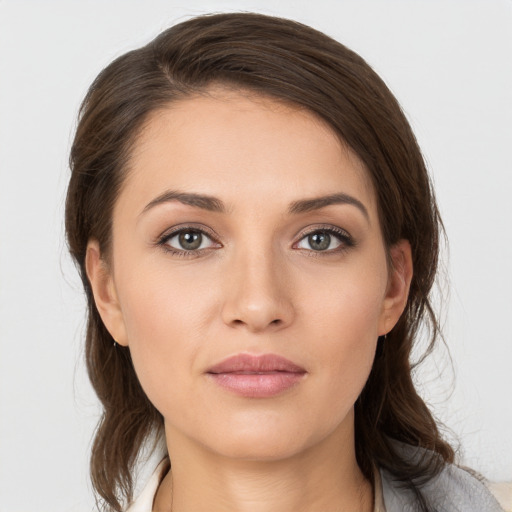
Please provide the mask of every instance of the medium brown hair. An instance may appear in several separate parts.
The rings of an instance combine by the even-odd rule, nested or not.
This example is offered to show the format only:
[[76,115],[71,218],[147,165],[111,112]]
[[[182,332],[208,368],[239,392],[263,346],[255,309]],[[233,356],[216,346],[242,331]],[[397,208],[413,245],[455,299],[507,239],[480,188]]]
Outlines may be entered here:
[[[426,166],[411,129],[397,101],[382,80],[359,55],[322,33],[294,21],[250,13],[199,16],[166,30],[146,46],[120,56],[99,74],[84,99],[70,157],[71,176],[66,203],[66,229],[70,251],[78,266],[88,301],[86,356],[89,377],[104,409],[95,437],[91,457],[91,476],[95,491],[107,510],[119,511],[132,499],[134,467],[140,450],[151,433],[160,434],[164,420],[143,392],[133,368],[129,348],[113,348],[113,340],[100,319],[85,271],[86,246],[90,239],[98,240],[103,257],[108,260],[113,207],[128,170],[131,148],[150,113],[184,97],[205,91],[211,85],[223,85],[252,91],[305,108],[321,117],[363,161],[375,188],[382,231],[387,249],[403,238],[411,244],[414,272],[406,309],[395,327],[379,344],[369,379],[355,405],[356,453],[360,468],[370,481],[375,466],[386,469],[417,494],[422,511],[428,509],[421,496],[421,483],[437,474],[444,463],[453,461],[453,450],[441,437],[433,416],[415,389],[411,374],[411,349],[421,326],[428,326],[431,350],[440,330],[429,297],[437,269],[441,223]],[[412,462],[402,458],[393,439],[428,449],[429,456]]]

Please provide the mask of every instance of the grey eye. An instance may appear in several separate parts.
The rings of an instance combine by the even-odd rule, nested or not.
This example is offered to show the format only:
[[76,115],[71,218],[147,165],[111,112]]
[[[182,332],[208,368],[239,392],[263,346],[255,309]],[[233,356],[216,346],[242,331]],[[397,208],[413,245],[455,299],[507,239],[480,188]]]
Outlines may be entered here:
[[166,244],[176,249],[186,251],[193,251],[213,246],[213,241],[205,234],[198,230],[187,229],[176,233],[167,240]]
[[303,249],[307,249],[319,252],[323,251],[332,250],[337,248],[342,245],[342,241],[336,236],[334,236],[327,231],[323,230],[319,230],[312,233],[306,236],[298,243],[297,247]]
[[331,242],[331,236],[327,233],[319,232],[321,233],[316,233],[308,236],[308,242],[310,246],[313,250],[322,251],[328,249]]

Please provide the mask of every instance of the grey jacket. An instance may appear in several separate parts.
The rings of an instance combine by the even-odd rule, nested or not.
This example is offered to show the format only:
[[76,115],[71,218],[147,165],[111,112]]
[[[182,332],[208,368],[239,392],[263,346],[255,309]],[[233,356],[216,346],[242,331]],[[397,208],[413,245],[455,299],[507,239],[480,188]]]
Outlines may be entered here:
[[[500,505],[484,484],[465,470],[453,465],[447,465],[439,475],[425,484],[420,489],[431,510],[437,512],[504,512]],[[383,496],[386,512],[416,512],[420,510],[417,503],[417,499],[412,491],[404,489],[399,483],[395,481],[390,473],[380,470],[383,490]],[[415,449],[409,446],[400,444],[400,451],[412,457],[421,456],[421,450]]]

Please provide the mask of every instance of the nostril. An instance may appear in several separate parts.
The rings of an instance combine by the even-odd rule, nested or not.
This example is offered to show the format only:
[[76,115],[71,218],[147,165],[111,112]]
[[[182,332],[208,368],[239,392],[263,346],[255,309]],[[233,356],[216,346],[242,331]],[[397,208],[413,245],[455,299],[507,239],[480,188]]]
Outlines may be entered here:
[[[273,326],[279,326],[284,322],[280,319],[275,319],[271,321],[266,325]],[[240,319],[235,319],[232,321],[232,325],[241,326],[239,325],[244,325],[247,323]]]

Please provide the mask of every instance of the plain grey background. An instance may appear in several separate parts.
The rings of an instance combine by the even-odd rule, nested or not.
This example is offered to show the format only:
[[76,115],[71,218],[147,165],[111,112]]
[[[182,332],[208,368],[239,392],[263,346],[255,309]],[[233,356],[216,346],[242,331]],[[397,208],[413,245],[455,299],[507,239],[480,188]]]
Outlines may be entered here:
[[94,505],[87,474],[88,452],[98,410],[82,364],[84,305],[79,279],[68,257],[63,236],[63,206],[68,175],[67,158],[79,103],[96,74],[117,55],[144,43],[171,24],[203,12],[245,10],[290,17],[324,31],[361,54],[380,73],[404,107],[431,169],[451,246],[442,259],[450,280],[450,299],[445,308],[445,334],[453,359],[454,373],[443,347],[415,375],[423,396],[461,443],[460,460],[495,480],[512,480],[512,228],[512,154],[512,2],[508,0],[409,0],[307,1],[303,0],[205,1],[38,1],[0,0],[0,512],[28,511],[89,511]]

